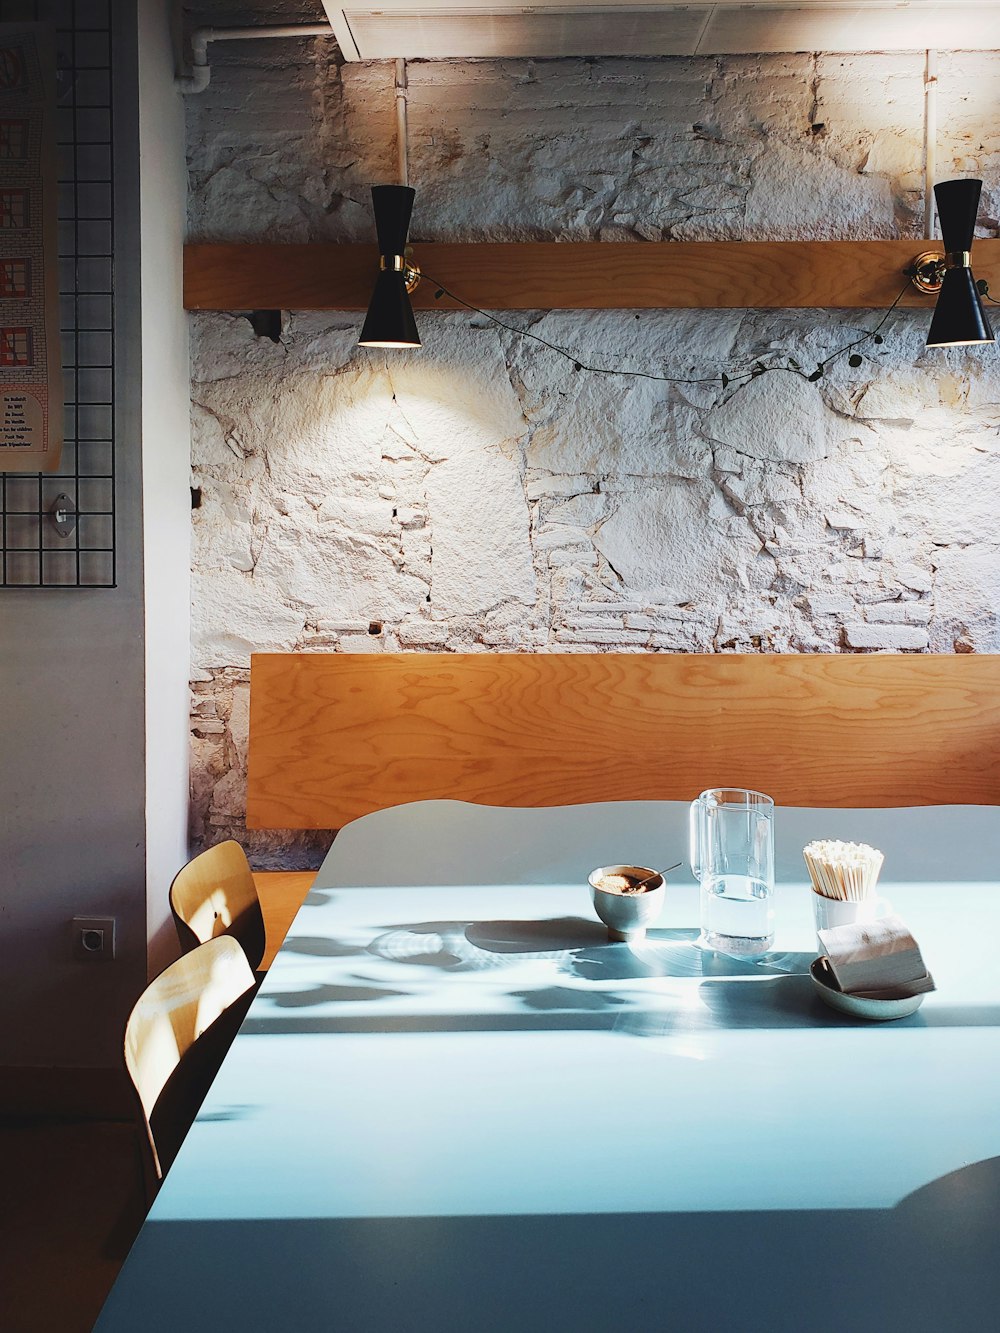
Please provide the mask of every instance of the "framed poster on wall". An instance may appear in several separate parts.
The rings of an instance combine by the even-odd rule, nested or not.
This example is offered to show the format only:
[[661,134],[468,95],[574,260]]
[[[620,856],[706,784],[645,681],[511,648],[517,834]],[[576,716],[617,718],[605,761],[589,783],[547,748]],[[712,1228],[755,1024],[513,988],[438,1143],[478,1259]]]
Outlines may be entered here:
[[46,472],[58,468],[63,434],[63,391],[59,334],[57,224],[57,172],[55,137],[56,91],[53,31],[44,24],[0,24],[0,471]]

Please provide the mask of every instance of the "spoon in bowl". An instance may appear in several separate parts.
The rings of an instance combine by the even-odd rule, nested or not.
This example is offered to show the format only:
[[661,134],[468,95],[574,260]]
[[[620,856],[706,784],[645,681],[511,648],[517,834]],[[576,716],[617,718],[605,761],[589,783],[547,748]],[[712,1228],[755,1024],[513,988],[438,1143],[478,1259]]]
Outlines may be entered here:
[[679,862],[661,871],[655,872],[651,875],[629,887],[621,890],[622,894],[632,895],[643,891],[647,885],[651,884],[656,878],[661,878],[665,881],[666,874],[680,866],[683,862]]

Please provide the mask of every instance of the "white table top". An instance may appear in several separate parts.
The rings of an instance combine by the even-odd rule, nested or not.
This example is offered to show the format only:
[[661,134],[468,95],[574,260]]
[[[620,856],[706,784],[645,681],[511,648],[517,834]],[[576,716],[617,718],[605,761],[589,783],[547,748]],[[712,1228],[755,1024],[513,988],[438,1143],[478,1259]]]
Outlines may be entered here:
[[[800,1329],[807,1300],[812,1328],[852,1329],[965,1327],[954,1290],[958,1272],[970,1322],[1000,1298],[994,1263],[971,1262],[1000,1219],[1000,971],[994,962],[1000,917],[1000,813],[990,810],[778,812],[779,877],[776,946],[761,964],[738,962],[697,948],[697,888],[683,870],[645,943],[610,946],[590,907],[585,873],[614,859],[658,866],[685,855],[685,809],[672,803],[636,803],[521,812],[430,801],[365,817],[338,837],[161,1191],[98,1326],[102,1330],[215,1328],[224,1311],[203,1290],[217,1272],[238,1272],[243,1328],[610,1328],[646,1315],[704,1320],[691,1328],[757,1327],[739,1316],[768,1300],[767,1328]],[[888,851],[883,890],[918,938],[939,988],[913,1017],[887,1025],[862,1024],[823,1007],[805,970],[816,951],[808,889],[790,851],[821,835],[866,838]]]

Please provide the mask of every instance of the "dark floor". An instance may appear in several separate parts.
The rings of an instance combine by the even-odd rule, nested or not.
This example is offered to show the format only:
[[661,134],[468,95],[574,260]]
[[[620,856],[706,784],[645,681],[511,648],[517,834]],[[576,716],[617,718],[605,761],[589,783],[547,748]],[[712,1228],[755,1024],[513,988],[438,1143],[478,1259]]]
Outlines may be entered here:
[[3,1186],[0,1190],[0,1328],[5,1333],[89,1333],[146,1212],[138,1127],[126,1121],[83,1121],[0,1118],[0,1157],[3,1163]]

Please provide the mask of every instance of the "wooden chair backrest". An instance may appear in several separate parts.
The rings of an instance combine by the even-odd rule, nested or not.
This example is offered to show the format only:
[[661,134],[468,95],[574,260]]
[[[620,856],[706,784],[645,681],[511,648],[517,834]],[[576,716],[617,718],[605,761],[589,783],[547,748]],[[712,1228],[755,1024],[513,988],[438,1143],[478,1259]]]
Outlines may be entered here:
[[162,1177],[194,1118],[222,1058],[243,1015],[236,1002],[254,988],[254,975],[238,941],[223,935],[182,956],[149,984],[132,1010],[126,1026],[124,1041],[125,1065],[140,1101],[157,1177]]
[[867,807],[960,803],[1000,805],[1000,656],[986,655],[485,654],[260,654],[252,658],[247,824],[253,828],[334,828],[373,810],[420,799],[451,798],[501,806],[542,806],[608,800],[689,799],[710,785],[748,786],[769,792],[781,805]]
[[265,949],[265,926],[253,876],[243,848],[235,840],[229,840],[208,849],[194,858],[179,871],[170,887],[170,904],[182,949],[187,951],[217,936],[228,934],[238,939],[254,970],[259,970]]

